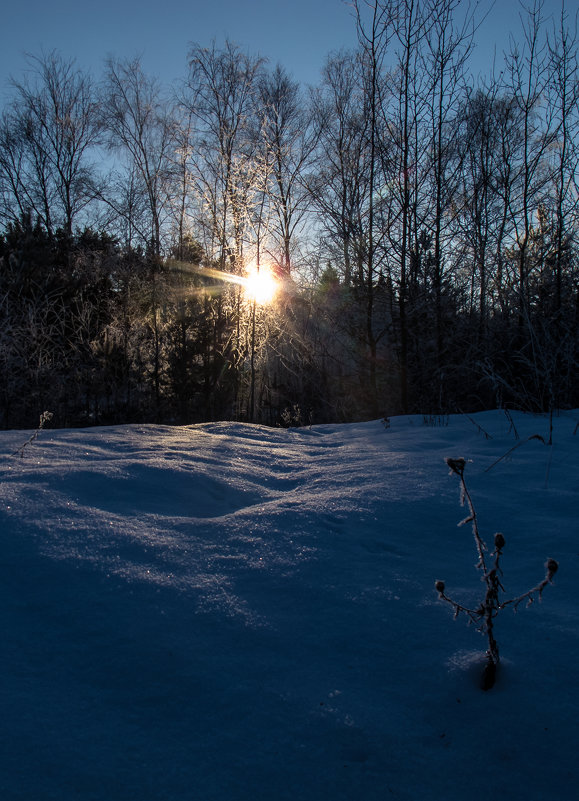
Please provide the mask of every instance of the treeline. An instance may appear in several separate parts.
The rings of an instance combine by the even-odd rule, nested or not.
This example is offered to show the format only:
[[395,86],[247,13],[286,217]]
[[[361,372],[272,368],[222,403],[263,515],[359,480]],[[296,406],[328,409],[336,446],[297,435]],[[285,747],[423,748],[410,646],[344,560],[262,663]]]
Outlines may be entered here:
[[[280,66],[272,67],[233,44],[190,47],[184,81],[168,90],[145,74],[139,61],[109,60],[98,82],[55,52],[32,59],[22,79],[14,79],[0,122],[0,427],[33,426],[46,408],[60,425],[149,421],[186,423],[221,418],[284,424],[346,420],[405,412],[434,415],[506,404],[533,411],[579,406],[579,276],[577,264],[579,79],[575,25],[563,12],[558,19],[543,19],[541,3],[524,12],[509,53],[491,76],[473,78],[469,70],[478,23],[462,0],[361,0],[355,4],[359,48],[329,56],[318,86],[305,92]],[[274,265],[280,288],[273,304],[256,305],[237,280],[250,266]]]

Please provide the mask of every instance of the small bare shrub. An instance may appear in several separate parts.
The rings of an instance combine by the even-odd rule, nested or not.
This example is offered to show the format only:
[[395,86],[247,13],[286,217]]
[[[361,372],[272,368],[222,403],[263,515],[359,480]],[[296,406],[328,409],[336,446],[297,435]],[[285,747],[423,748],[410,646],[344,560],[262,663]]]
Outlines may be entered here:
[[477,567],[482,573],[482,580],[486,587],[485,595],[478,607],[472,609],[457,602],[447,596],[444,581],[438,580],[434,584],[440,598],[452,605],[456,618],[463,613],[470,623],[474,623],[477,629],[487,637],[488,647],[486,654],[486,663],[481,679],[481,689],[488,690],[494,686],[499,662],[499,648],[495,638],[494,627],[495,620],[501,610],[511,605],[516,610],[525,600],[527,606],[531,605],[536,597],[541,601],[543,591],[552,580],[558,569],[558,562],[550,558],[545,563],[546,573],[544,579],[531,589],[519,596],[506,600],[501,600],[501,593],[505,592],[502,582],[503,573],[499,563],[506,542],[502,533],[496,533],[494,539],[494,550],[490,553],[480,535],[476,511],[465,481],[464,474],[466,463],[464,458],[447,458],[446,462],[451,472],[459,477],[461,493],[461,505],[467,504],[469,515],[459,523],[459,526],[471,522],[478,559]]

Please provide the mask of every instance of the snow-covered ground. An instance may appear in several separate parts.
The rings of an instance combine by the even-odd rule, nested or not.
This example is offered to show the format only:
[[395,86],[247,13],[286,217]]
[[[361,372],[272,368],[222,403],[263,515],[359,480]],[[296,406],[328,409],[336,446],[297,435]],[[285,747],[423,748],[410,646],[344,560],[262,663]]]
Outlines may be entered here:
[[[18,456],[11,455],[28,439],[25,432],[1,432],[0,681],[0,797],[5,801],[368,801],[443,799],[447,801],[565,801],[578,798],[579,628],[579,432],[579,411],[556,418],[552,448],[531,439],[487,471],[501,455],[533,433],[548,437],[548,418],[514,414],[518,441],[505,414],[498,412],[451,417],[446,425],[425,425],[421,417],[393,418],[388,429],[381,421],[285,430],[226,422],[186,427],[141,426],[45,431]],[[474,605],[483,595],[470,526],[460,527],[459,482],[443,462],[446,455],[469,458],[466,476],[487,544],[499,529],[505,536],[504,583],[507,594],[519,595],[542,579],[546,556],[559,560],[560,569],[540,604],[500,613],[496,630],[503,663],[496,687],[485,693],[477,686],[486,640],[438,598],[433,581],[444,578],[449,596]]]

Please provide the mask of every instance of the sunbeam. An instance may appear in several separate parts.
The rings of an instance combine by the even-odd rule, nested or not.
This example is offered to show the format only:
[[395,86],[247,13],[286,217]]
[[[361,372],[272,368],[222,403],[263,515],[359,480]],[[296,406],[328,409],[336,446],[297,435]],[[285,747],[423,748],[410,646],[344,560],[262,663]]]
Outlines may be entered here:
[[[198,275],[202,277],[216,279],[221,282],[237,284],[242,287],[246,298],[261,305],[265,305],[272,302],[278,289],[278,283],[271,269],[266,266],[257,267],[253,265],[249,267],[245,276],[230,273],[211,267],[185,262],[175,262],[172,267],[179,271]],[[207,287],[202,287],[196,290],[200,293],[206,292],[214,295],[219,289],[218,284]]]

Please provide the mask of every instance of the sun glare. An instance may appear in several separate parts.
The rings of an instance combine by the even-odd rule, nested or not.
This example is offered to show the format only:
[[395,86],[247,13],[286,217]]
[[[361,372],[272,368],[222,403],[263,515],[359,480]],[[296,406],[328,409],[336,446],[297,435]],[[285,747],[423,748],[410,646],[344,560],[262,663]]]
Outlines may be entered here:
[[271,302],[275,295],[277,288],[277,283],[270,269],[263,266],[258,270],[255,266],[250,269],[244,283],[244,290],[247,297],[259,304],[266,304]]

